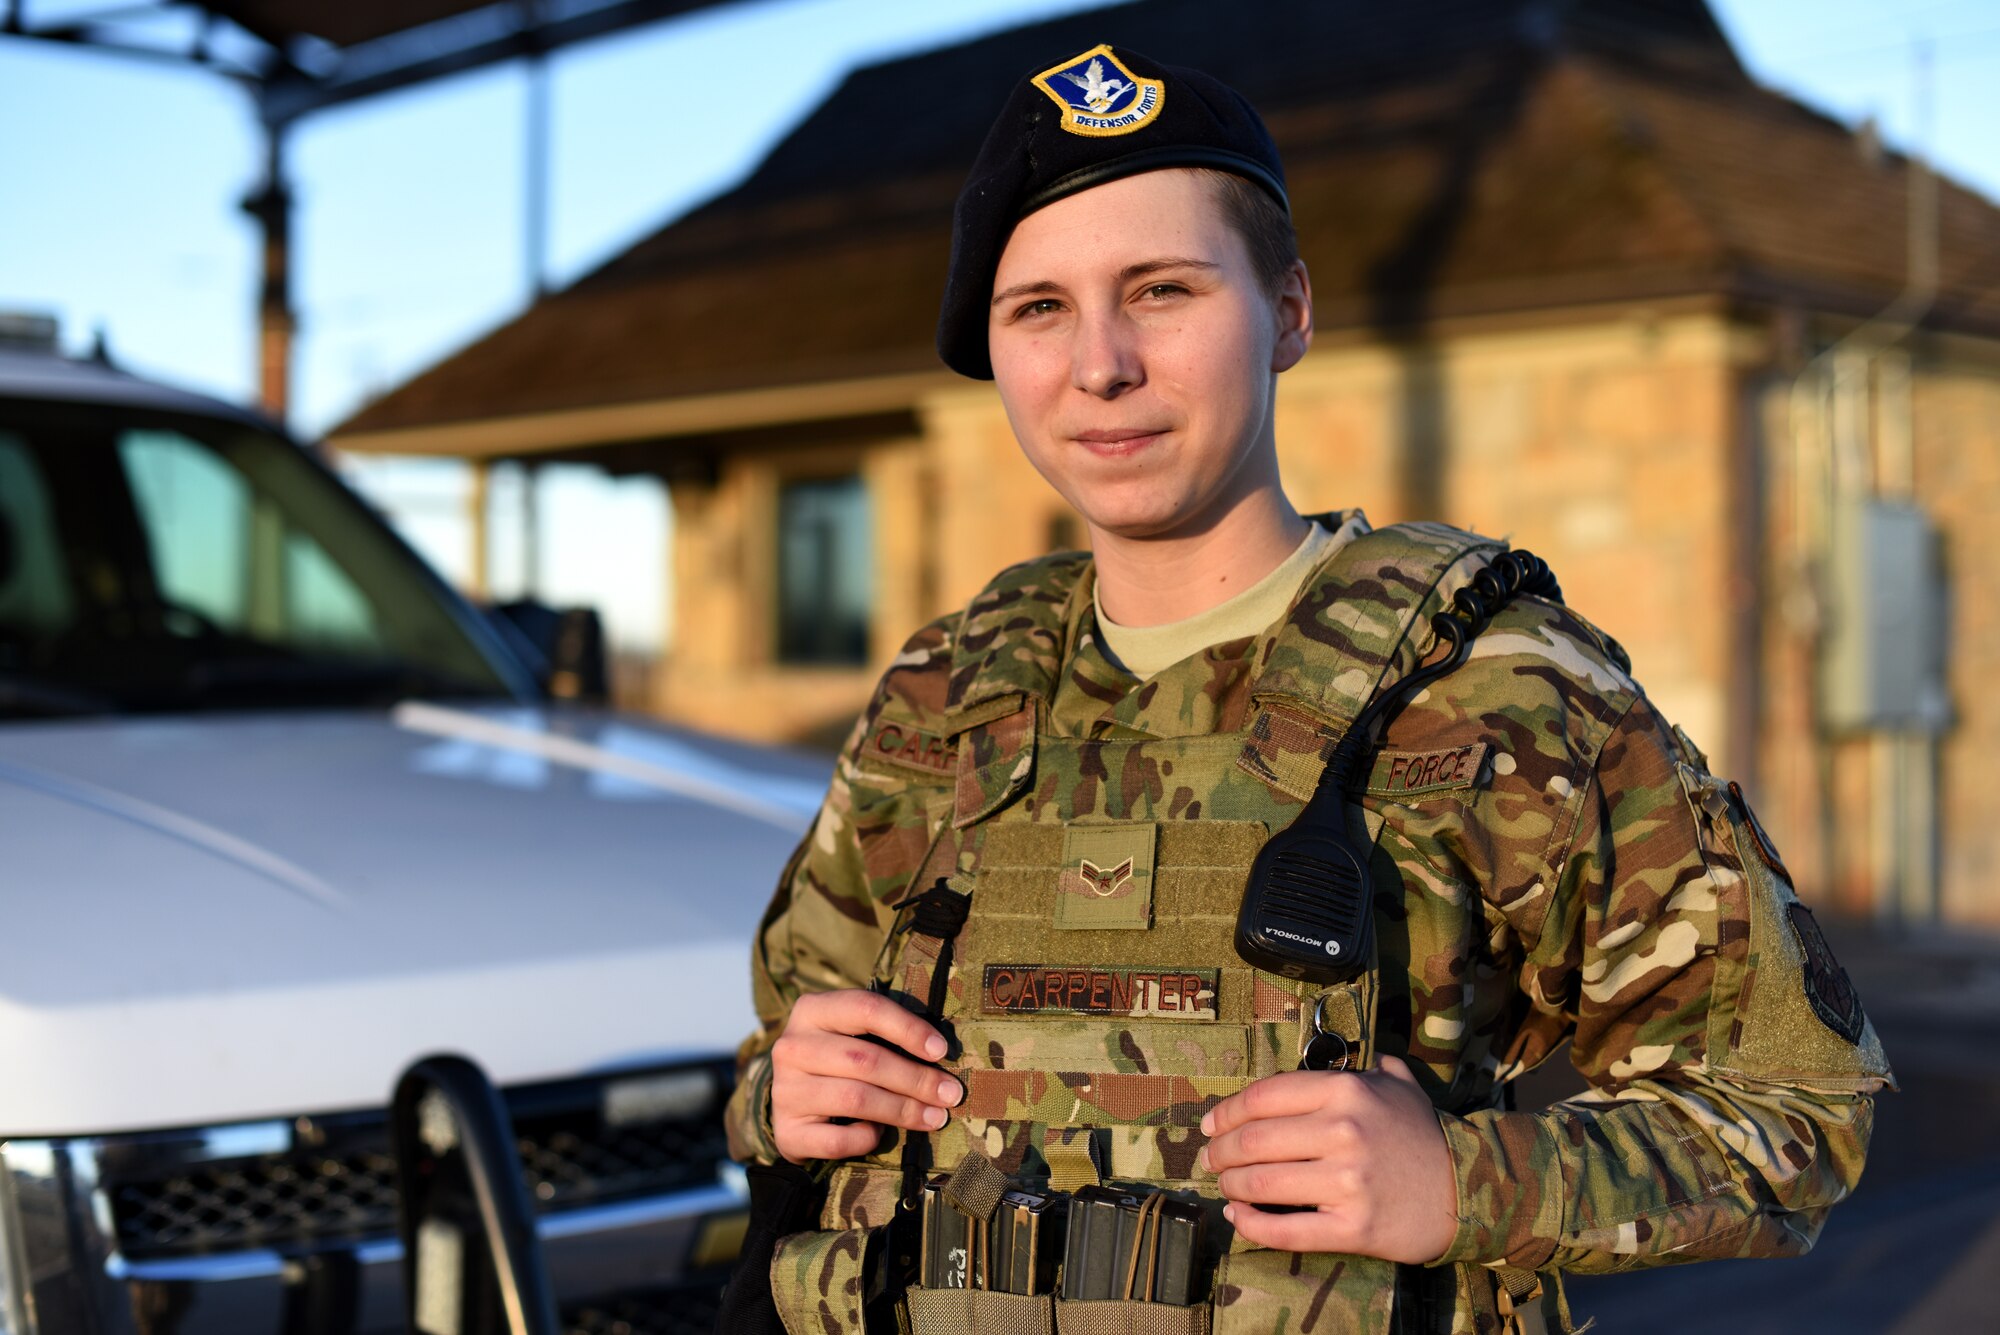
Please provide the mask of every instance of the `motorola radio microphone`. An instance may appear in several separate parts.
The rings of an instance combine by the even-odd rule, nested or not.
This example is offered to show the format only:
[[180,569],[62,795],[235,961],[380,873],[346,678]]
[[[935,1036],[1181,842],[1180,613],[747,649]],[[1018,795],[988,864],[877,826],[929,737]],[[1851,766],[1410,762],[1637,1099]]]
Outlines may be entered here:
[[1560,588],[1545,562],[1525,551],[1505,552],[1454,595],[1452,608],[1432,617],[1433,630],[1450,646],[1444,657],[1416,669],[1371,701],[1339,740],[1308,803],[1292,823],[1268,840],[1253,863],[1237,921],[1235,944],[1238,955],[1258,969],[1319,984],[1339,983],[1365,967],[1372,930],[1372,890],[1368,869],[1369,849],[1359,811],[1350,812],[1349,790],[1372,757],[1393,714],[1418,690],[1464,664],[1472,641],[1501,609],[1522,592],[1560,602]]

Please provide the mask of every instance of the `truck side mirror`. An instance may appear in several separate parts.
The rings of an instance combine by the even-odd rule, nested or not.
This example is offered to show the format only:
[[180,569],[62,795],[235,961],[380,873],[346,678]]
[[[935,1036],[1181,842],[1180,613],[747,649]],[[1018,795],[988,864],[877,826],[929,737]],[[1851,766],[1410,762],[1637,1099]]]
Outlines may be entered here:
[[557,609],[535,600],[525,599],[494,605],[489,614],[504,636],[518,651],[525,644],[534,654],[522,654],[546,692],[554,699],[585,704],[605,704],[610,698],[607,647],[601,619],[592,607]]

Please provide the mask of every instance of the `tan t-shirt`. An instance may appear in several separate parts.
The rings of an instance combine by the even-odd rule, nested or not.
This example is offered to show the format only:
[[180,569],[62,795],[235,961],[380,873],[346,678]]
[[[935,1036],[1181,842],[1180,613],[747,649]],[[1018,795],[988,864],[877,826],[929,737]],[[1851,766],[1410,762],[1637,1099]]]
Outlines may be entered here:
[[1335,542],[1333,533],[1315,521],[1296,550],[1260,581],[1212,608],[1185,619],[1148,627],[1127,627],[1114,622],[1098,607],[1095,616],[1108,657],[1142,680],[1214,644],[1260,633],[1285,613],[1304,581]]

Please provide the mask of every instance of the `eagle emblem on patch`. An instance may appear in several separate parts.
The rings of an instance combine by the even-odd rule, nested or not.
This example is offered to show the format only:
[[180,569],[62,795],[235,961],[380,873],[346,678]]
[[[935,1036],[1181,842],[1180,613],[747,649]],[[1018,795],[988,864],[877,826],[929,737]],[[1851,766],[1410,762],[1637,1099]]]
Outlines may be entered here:
[[1037,74],[1031,81],[1063,109],[1062,128],[1071,133],[1090,136],[1112,136],[1133,132],[1156,118],[1164,103],[1164,83],[1139,77],[1121,63],[1108,45],[1103,44]]

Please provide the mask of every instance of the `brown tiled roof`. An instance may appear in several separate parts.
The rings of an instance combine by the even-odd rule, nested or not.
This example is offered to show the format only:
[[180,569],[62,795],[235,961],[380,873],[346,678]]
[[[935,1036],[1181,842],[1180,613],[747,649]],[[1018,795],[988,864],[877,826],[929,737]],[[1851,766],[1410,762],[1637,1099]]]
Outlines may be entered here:
[[[857,72],[739,188],[647,238],[572,286],[368,406],[335,431],[339,436],[937,367],[930,337],[947,254],[950,203],[989,114],[1013,78],[1051,52],[1113,39],[1169,62],[1199,64],[1244,89],[1263,109],[1283,153],[1321,328],[1408,329],[1430,319],[1704,293],[1791,300],[1858,315],[1880,308],[1899,288],[1904,272],[1906,168],[1900,157],[1869,164],[1846,128],[1750,82],[1698,0],[1579,0],[1555,28],[1526,0],[1405,0],[1393,5],[1271,0],[1220,26],[1208,0],[1163,0],[1072,18]],[[1941,192],[1945,321],[2000,332],[2000,209],[1949,184]],[[960,90],[937,116],[910,116],[907,89],[923,83]]]

